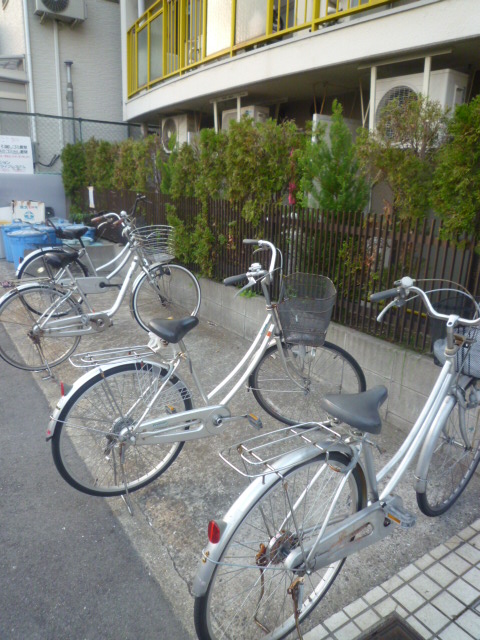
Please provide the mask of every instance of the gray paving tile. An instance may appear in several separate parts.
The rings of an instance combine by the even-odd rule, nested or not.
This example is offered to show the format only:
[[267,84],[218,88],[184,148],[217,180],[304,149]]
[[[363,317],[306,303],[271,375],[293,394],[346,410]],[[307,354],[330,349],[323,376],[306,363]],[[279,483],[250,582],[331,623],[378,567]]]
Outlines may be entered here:
[[456,553],[452,553],[441,559],[441,563],[448,568],[454,573],[459,576],[466,572],[470,567],[469,563],[468,563]]
[[427,640],[431,640],[432,636],[432,632],[421,624],[414,616],[411,616],[406,619],[406,623],[415,631],[419,634],[421,638]]
[[436,607],[447,616],[452,619],[465,609],[465,605],[452,595],[445,591],[444,591],[432,600],[432,604]]
[[447,587],[447,591],[450,593],[466,605],[470,605],[473,601],[477,599],[479,594],[477,590],[468,583],[461,579],[459,579]]
[[421,574],[409,583],[422,597],[428,600],[438,594],[441,590],[441,586],[440,586],[426,575],[425,574]]
[[449,619],[444,615],[435,607],[429,603],[415,612],[415,617],[426,627],[431,630],[431,632],[435,633],[448,624]]
[[358,637],[361,631],[357,625],[353,622],[349,622],[348,624],[335,631],[335,640],[353,640]]
[[343,609],[346,614],[351,618],[353,618],[366,609],[368,605],[362,598],[356,600],[347,606]]
[[452,622],[450,625],[440,632],[439,636],[439,640],[472,640],[472,636],[467,633],[456,624]]
[[405,585],[405,586],[396,591],[393,596],[407,611],[413,612],[424,604],[425,600],[411,587],[409,585]]
[[440,563],[436,563],[426,570],[425,573],[443,587],[445,587],[456,579],[457,576],[444,566]]
[[468,610],[457,619],[456,623],[476,639],[480,637],[480,616],[476,613],[474,611]]

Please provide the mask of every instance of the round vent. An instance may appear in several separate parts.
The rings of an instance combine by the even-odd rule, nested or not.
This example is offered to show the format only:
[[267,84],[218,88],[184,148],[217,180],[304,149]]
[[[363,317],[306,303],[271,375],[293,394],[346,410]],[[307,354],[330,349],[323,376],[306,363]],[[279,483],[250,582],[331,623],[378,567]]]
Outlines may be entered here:
[[52,12],[59,13],[65,10],[68,6],[70,0],[42,0],[42,1],[46,8]]
[[177,128],[175,119],[170,117],[165,119],[162,129],[162,143],[165,151],[169,154],[172,150],[171,145],[171,141],[173,137],[177,135]]
[[400,85],[389,90],[383,97],[380,102],[377,110],[377,114],[381,116],[381,112],[392,100],[397,100],[400,106],[410,99],[415,98],[417,94],[412,89],[404,85]]

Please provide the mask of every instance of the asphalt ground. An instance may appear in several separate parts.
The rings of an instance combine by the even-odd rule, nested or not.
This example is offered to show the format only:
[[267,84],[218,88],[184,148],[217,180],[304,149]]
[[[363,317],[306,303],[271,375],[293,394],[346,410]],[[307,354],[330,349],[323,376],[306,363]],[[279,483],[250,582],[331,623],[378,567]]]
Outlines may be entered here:
[[[22,447],[27,463],[24,470],[13,463],[7,484],[2,481],[2,497],[10,506],[2,516],[2,546],[19,548],[26,556],[24,563],[25,580],[17,580],[17,600],[25,604],[9,615],[9,628],[15,620],[22,622],[27,601],[32,611],[45,609],[43,619],[37,618],[37,636],[26,634],[5,636],[11,638],[103,638],[103,619],[88,609],[90,583],[94,603],[107,591],[95,588],[97,548],[95,541],[123,539],[127,548],[118,553],[116,544],[105,542],[105,558],[118,569],[107,583],[117,590],[111,597],[111,605],[124,612],[122,599],[136,598],[134,582],[125,590],[125,583],[136,570],[150,579],[153,601],[159,593],[166,602],[166,612],[160,615],[140,597],[135,613],[131,618],[133,628],[140,618],[154,620],[150,631],[139,628],[136,638],[194,638],[192,584],[206,540],[206,527],[210,518],[219,518],[246,486],[247,481],[219,460],[218,451],[237,441],[255,434],[246,422],[232,423],[227,431],[215,437],[188,443],[170,469],[154,483],[131,495],[133,515],[129,514],[122,499],[83,496],[65,484],[57,474],[51,459],[50,448],[44,438],[49,412],[58,400],[60,379],[70,384],[82,373],[67,363],[55,368],[56,381],[44,381],[40,375],[17,371],[0,361],[1,379],[16,387],[24,380],[21,400],[8,405],[3,398],[5,418],[10,413],[10,431],[30,429],[28,454],[23,440]],[[480,516],[478,497],[480,482],[478,472],[459,502],[442,518],[429,519],[418,512],[413,489],[413,469],[409,469],[398,489],[406,508],[418,514],[417,526],[410,530],[393,529],[390,537],[359,555],[348,559],[339,577],[322,603],[302,626],[305,632],[473,522]],[[184,340],[206,390],[213,388],[240,358],[248,346],[248,342],[212,323],[202,321]],[[114,320],[114,328],[81,340],[78,351],[146,343],[145,333],[134,323],[125,300]],[[70,569],[61,573],[65,583],[60,592],[56,587],[57,573],[49,570],[53,560],[62,566],[61,554],[70,555],[67,547],[54,543],[59,537],[45,537],[41,555],[36,547],[38,530],[49,525],[55,512],[66,531],[79,530],[85,537],[80,545],[82,562],[65,563]],[[65,635],[53,633],[47,623],[49,616],[53,621],[62,607],[46,596],[50,589],[62,594],[73,593],[78,616],[85,606],[85,629],[98,631],[91,636],[79,627]],[[262,417],[265,431],[276,428],[279,424],[260,410],[252,395],[242,388],[230,405],[232,414],[238,415],[253,411]],[[385,423],[381,436],[375,439],[381,449],[374,454],[379,464],[383,464],[406,436],[401,430]],[[44,584],[32,590],[27,579],[30,556],[36,559],[34,572],[44,576]],[[123,637],[124,620],[122,615],[112,615],[112,637]],[[37,506],[34,517],[27,519],[14,504],[23,502]],[[167,631],[155,622],[157,615],[163,622],[168,615],[174,620],[174,631]],[[13,270],[10,264],[0,261],[0,281],[12,276]],[[42,497],[42,474],[47,474],[55,488]],[[2,585],[1,611],[5,611],[15,597],[8,600]],[[85,583],[85,590],[75,593],[81,576]],[[184,369],[180,374],[191,388],[191,379]],[[39,406],[30,407],[30,396],[39,398]],[[29,456],[38,457],[39,465],[28,465]],[[85,515],[81,528],[75,517],[82,511]],[[98,309],[111,295],[110,291],[97,305]],[[0,637],[3,638],[3,614],[0,618]],[[2,573],[8,569],[0,563]]]

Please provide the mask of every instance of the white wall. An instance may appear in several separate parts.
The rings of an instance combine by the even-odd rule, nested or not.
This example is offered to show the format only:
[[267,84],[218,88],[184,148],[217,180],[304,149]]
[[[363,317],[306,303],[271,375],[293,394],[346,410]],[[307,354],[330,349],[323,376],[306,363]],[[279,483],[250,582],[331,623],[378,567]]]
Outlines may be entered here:
[[54,36],[54,28],[52,20],[45,20],[41,24],[39,16],[34,15],[33,8],[29,15],[36,112],[51,115],[68,115],[66,96],[67,77],[65,60],[73,60],[72,79],[74,91],[75,117],[117,121],[122,121],[120,21],[120,12],[118,4],[104,0],[86,0],[87,10],[87,20],[72,27],[65,23],[58,23],[58,31],[60,74],[61,114],[57,111],[57,86],[55,73]]

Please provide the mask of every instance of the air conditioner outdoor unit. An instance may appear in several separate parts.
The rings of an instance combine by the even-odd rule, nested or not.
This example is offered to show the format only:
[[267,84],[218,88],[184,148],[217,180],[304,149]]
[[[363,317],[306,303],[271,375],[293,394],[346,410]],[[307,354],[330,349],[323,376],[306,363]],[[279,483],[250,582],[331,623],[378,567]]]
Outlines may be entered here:
[[58,20],[69,23],[78,22],[83,22],[86,18],[86,9],[85,0],[34,0],[35,4],[35,14],[52,19]]
[[[269,117],[269,108],[255,105],[241,107],[240,114],[241,117],[246,116],[253,118],[254,122],[265,122]],[[231,121],[237,120],[237,108],[234,109],[226,110],[222,112],[222,130],[228,130]]]
[[[438,101],[443,108],[453,109],[456,105],[461,104],[465,101],[466,90],[468,81],[468,75],[451,69],[445,69],[431,72],[429,87],[429,99]],[[422,93],[424,73],[420,73],[377,80],[376,88],[375,116],[377,120],[382,109],[391,101],[396,98],[401,102],[411,95]]]
[[192,140],[196,132],[195,119],[191,114],[181,114],[179,115],[166,117],[162,121],[162,143],[164,150],[168,153],[172,152],[171,144],[171,140],[175,135],[175,145],[178,147],[185,143],[191,143]]
[[[315,136],[315,129],[319,123],[326,124],[325,135],[325,139],[329,142],[330,140],[329,135],[329,131],[332,121],[332,117],[329,115],[318,114],[314,113],[312,117],[313,127],[313,132],[312,138],[316,137]],[[352,135],[353,142],[355,141],[357,133],[357,129],[363,125],[360,120],[351,119],[347,118],[343,118],[344,123],[346,124]]]

